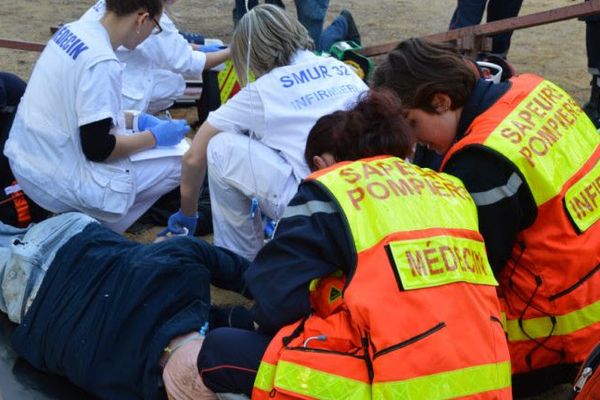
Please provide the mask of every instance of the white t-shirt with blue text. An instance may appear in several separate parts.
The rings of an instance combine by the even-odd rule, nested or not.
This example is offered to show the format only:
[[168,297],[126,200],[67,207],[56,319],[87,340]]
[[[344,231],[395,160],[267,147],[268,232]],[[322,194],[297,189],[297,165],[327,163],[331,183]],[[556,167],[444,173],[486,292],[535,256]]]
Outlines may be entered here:
[[245,87],[217,110],[209,114],[207,121],[217,130],[242,133],[252,131],[252,137],[278,152],[291,166],[295,177],[298,182],[309,174],[309,169],[304,159],[304,152],[309,131],[320,117],[336,111],[352,107],[360,94],[368,89],[367,85],[355,74],[349,66],[334,58],[318,56],[309,51],[301,50],[295,54],[290,65],[276,68]]

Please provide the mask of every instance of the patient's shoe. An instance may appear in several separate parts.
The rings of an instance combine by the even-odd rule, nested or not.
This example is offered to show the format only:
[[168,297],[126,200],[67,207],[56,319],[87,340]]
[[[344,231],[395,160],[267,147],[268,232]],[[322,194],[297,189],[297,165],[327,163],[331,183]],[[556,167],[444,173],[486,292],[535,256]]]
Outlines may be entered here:
[[361,43],[361,38],[356,24],[353,17],[352,13],[348,10],[345,9],[340,12],[341,16],[346,19],[348,27],[347,28],[346,39],[354,42],[360,45]]
[[205,37],[202,35],[198,33],[181,31],[179,32],[189,43],[201,45],[205,44]]

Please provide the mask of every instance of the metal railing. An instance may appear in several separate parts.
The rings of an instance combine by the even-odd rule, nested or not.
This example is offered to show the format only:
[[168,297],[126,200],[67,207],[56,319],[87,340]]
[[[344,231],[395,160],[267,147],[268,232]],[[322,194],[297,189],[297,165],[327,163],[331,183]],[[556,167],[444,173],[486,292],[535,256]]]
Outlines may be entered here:
[[[481,51],[489,51],[491,47],[491,35],[537,26],[600,13],[600,0],[591,0],[578,4],[522,16],[515,17],[477,25],[424,36],[429,39],[439,41],[454,41],[459,49],[472,56],[476,56]],[[4,48],[28,51],[42,51],[46,44],[41,43],[21,41],[0,38],[0,48]],[[401,41],[395,41],[363,48],[359,52],[366,56],[376,56],[390,53]]]
[[[456,42],[458,48],[469,55],[475,56],[482,51],[489,51],[491,47],[491,35],[537,26],[600,13],[600,0],[592,0],[581,3],[527,15],[510,18],[435,34],[422,37],[437,41],[451,41]],[[358,52],[367,56],[376,56],[390,53],[401,41],[394,41],[388,43],[365,47]]]

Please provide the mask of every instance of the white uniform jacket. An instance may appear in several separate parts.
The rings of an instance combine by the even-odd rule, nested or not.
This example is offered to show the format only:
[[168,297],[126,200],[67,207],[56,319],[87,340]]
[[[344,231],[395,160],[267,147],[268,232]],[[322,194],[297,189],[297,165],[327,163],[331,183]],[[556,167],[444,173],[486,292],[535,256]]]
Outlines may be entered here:
[[334,58],[318,56],[309,51],[303,50],[295,54],[290,65],[276,68],[245,87],[217,110],[209,114],[207,121],[219,131],[240,132],[250,131],[255,139],[279,153],[292,168],[294,176],[298,182],[309,174],[309,169],[304,159],[304,152],[309,131],[320,117],[338,110],[346,109],[352,106],[360,94],[369,88],[352,70],[349,66]]
[[[185,79],[200,79],[206,60],[205,53],[192,50],[191,46],[179,33],[178,28],[164,11],[159,21],[162,30],[160,34],[150,36],[133,51],[120,46],[116,52],[118,59],[124,64],[123,79],[123,105],[124,109],[147,111],[151,102],[151,111],[156,111],[169,107],[177,97],[182,95],[185,89]],[[105,13],[105,0],[100,0],[81,17],[81,20],[100,20]]]
[[113,51],[107,31],[98,21],[77,22],[62,27],[51,39],[36,64],[19,107],[4,150],[15,176],[23,189],[36,203],[53,212],[79,210],[101,220],[110,222],[125,214],[134,202],[136,189],[129,159],[125,158],[111,162],[98,163],[87,160],[81,148],[79,126],[111,117],[117,134],[124,123],[121,102],[121,66]]

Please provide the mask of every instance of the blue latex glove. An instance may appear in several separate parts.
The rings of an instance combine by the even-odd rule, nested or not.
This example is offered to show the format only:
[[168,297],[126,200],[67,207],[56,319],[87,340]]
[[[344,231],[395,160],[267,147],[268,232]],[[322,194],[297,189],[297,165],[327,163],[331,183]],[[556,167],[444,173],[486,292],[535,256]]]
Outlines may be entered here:
[[148,130],[148,129],[157,125],[163,121],[153,115],[146,113],[142,113],[138,116],[137,121],[137,130],[140,132]]
[[185,120],[166,120],[148,129],[153,135],[156,141],[156,146],[173,146],[179,143],[190,129],[190,127]]
[[227,46],[221,45],[200,45],[199,51],[206,52],[204,53],[216,52],[227,48]]
[[187,229],[187,235],[192,237],[195,231],[198,219],[198,215],[197,213],[193,216],[188,216],[184,214],[180,209],[179,211],[169,217],[167,227],[157,234],[160,236],[167,236],[168,234],[181,235],[185,234]]

